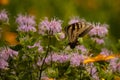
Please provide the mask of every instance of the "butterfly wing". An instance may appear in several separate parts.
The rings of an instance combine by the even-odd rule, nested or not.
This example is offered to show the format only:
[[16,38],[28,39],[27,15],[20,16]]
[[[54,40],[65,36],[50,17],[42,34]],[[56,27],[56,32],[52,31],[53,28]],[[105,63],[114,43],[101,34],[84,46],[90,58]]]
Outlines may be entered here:
[[81,27],[79,31],[78,32],[79,36],[77,37],[82,37],[88,33],[92,28],[93,30],[93,25],[88,23],[82,22],[77,24],[81,25]]
[[77,24],[72,24],[68,26],[67,29],[67,34],[69,42],[72,43],[77,40],[77,32],[76,34],[77,30],[77,27],[79,27],[75,25]]
[[72,49],[75,48],[76,44],[77,46],[78,40],[77,42],[78,37],[83,37],[85,35],[93,28],[92,25],[85,22],[80,22],[72,24],[67,27],[66,32],[68,36],[69,44]]

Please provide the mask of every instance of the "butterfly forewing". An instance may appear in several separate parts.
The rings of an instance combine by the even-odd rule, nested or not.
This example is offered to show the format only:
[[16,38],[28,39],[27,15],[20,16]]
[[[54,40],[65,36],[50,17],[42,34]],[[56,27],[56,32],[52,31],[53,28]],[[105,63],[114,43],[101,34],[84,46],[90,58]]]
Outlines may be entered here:
[[84,22],[80,22],[72,24],[67,27],[66,31],[68,38],[70,47],[73,48],[76,46],[78,41],[77,42],[78,37],[82,37],[88,33],[93,27],[92,25],[87,23],[83,21]]
[[78,32],[79,36],[77,37],[82,37],[88,33],[93,27],[92,25],[84,22],[78,24],[81,24],[81,30],[80,28]]
[[77,33],[79,30],[79,25],[76,23],[69,25],[67,29],[67,33],[69,41],[70,42],[72,43],[73,42],[77,40],[78,33]]

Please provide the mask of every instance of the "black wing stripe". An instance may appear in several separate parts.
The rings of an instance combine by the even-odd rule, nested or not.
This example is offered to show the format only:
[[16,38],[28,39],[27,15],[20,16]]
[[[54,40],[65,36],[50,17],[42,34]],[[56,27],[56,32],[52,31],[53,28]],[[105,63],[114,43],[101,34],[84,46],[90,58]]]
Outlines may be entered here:
[[93,27],[91,26],[89,27],[80,34],[79,33],[79,37],[82,37],[88,33]]

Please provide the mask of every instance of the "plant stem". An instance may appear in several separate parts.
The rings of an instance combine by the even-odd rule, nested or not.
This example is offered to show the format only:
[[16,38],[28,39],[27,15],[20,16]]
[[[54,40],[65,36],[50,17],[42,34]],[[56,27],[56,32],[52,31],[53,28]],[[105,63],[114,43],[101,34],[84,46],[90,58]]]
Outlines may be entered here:
[[50,50],[50,47],[51,37],[48,37],[49,43],[48,41],[48,46],[45,57],[44,56],[43,61],[40,69],[39,80],[41,80],[42,73],[43,71],[43,67],[45,63],[45,59],[46,59],[48,54]]

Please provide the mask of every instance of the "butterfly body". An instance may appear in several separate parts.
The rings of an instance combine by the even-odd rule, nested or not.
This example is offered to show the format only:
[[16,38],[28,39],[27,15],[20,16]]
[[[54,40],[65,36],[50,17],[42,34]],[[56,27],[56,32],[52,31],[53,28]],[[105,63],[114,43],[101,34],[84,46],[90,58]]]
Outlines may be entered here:
[[74,23],[70,25],[66,28],[66,34],[68,37],[69,43],[67,44],[71,46],[70,47],[71,49],[75,48],[76,45],[78,45],[78,39],[77,41],[78,37],[82,37],[88,33],[93,27],[92,25],[83,21],[80,22]]

